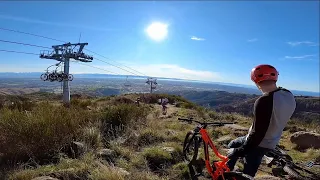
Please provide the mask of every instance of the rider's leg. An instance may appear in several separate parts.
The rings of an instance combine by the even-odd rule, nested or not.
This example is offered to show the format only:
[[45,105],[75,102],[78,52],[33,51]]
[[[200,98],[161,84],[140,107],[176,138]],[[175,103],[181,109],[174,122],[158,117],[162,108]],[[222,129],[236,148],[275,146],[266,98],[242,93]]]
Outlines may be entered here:
[[243,173],[247,174],[253,177],[254,177],[261,163],[263,157],[267,151],[269,151],[270,150],[265,148],[259,147],[253,149],[249,152],[248,152],[244,159],[244,168]]
[[245,141],[246,136],[241,136],[243,137],[239,137],[233,140],[228,144],[228,148],[237,148],[241,146],[242,146]]
[[[228,144],[228,148],[237,148],[241,146],[242,146],[245,141],[246,136],[241,136],[243,137],[239,137],[233,140]],[[227,166],[231,169],[229,170],[233,170],[236,163],[238,159],[238,157],[234,157],[228,160],[230,161],[227,162]]]

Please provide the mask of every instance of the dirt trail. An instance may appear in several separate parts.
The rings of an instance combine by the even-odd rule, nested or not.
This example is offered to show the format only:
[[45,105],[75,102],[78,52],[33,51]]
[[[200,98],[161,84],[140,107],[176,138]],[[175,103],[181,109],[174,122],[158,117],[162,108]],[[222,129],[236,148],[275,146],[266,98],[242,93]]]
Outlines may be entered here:
[[160,118],[169,118],[171,117],[178,112],[178,108],[173,105],[167,105],[167,111],[166,115],[163,115],[162,112],[162,106],[160,105],[156,105],[155,108],[160,111],[159,119]]

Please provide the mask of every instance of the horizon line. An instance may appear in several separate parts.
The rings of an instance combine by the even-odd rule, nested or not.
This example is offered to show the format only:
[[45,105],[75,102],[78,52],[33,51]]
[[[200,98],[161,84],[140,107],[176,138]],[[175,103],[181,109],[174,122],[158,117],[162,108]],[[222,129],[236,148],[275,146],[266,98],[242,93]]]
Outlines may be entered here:
[[[243,87],[241,88],[246,88],[255,89],[255,86],[246,84],[242,84],[226,82],[223,82],[207,81],[194,80],[186,79],[175,78],[159,77],[134,75],[129,75],[115,74],[97,73],[73,73],[71,74],[86,75],[94,74],[97,75],[103,75],[120,76],[126,76],[143,77],[150,77],[160,79],[176,80],[185,81],[189,81],[205,83],[209,84],[212,83],[219,84],[224,84],[229,85],[227,84],[234,85],[239,85],[246,86],[248,87]],[[41,74],[44,72],[0,72],[0,74],[7,73],[17,73],[15,74],[24,73],[37,73]],[[292,89],[292,91],[310,92],[311,93],[320,93],[320,91],[316,91],[298,90]]]

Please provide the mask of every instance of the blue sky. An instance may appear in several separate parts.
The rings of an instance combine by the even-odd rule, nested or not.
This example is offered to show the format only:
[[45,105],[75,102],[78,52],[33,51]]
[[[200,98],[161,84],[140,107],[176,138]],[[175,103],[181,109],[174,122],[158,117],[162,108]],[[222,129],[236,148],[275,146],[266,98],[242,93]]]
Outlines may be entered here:
[[[77,43],[81,32],[81,41],[90,43],[87,48],[108,57],[112,60],[129,66],[150,76],[157,76],[253,85],[250,79],[250,71],[255,65],[266,63],[274,65],[279,71],[280,75],[278,84],[289,89],[312,91],[319,91],[319,2],[315,1],[299,2],[295,1],[289,2],[272,1],[266,2],[234,2],[230,1],[224,2],[214,1],[196,2],[180,1],[128,2],[124,1],[116,2],[62,2],[1,2],[0,27],[32,33]],[[44,71],[46,67],[54,63],[54,61],[41,59],[36,56],[0,52],[1,58],[0,72],[35,72]],[[45,46],[60,44],[54,41],[0,30],[0,39],[28,43]],[[144,30],[153,22],[161,22],[168,25],[168,36],[162,41],[153,41]],[[39,53],[41,48],[22,46],[0,42],[0,49]],[[71,73],[106,73],[104,71],[72,63],[70,69]],[[89,65],[109,70],[121,74],[129,74],[124,71],[99,61],[95,61]]]

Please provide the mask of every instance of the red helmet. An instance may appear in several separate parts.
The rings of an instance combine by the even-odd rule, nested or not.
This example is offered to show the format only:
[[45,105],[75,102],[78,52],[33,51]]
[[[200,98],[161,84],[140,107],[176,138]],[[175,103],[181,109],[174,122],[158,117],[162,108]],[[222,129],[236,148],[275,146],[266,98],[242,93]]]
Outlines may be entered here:
[[268,80],[272,80],[276,81],[278,80],[278,76],[279,74],[277,70],[272,66],[271,65],[263,64],[264,65],[259,65],[253,68],[251,72],[251,80],[256,83],[258,83],[262,81]]

